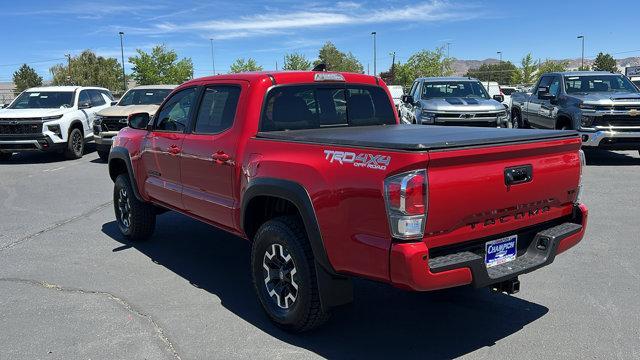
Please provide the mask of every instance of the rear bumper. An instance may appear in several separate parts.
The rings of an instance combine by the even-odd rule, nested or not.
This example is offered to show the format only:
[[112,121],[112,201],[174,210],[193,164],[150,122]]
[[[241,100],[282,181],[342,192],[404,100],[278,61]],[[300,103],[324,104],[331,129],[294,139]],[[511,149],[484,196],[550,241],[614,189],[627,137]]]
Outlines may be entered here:
[[613,150],[640,150],[640,131],[625,131],[603,130],[592,132],[580,132],[583,141],[582,146],[585,147],[596,147]]
[[531,235],[523,242],[524,248],[518,251],[518,257],[513,261],[487,269],[484,263],[483,247],[478,251],[478,245],[482,246],[486,240],[480,240],[469,244],[466,248],[462,246],[455,250],[430,258],[430,250],[424,242],[410,243],[397,243],[392,245],[390,262],[391,268],[391,283],[398,287],[418,291],[428,291],[471,284],[476,288],[485,287],[530,272],[552,263],[557,255],[576,245],[583,238],[587,222],[588,211],[586,206],[581,204],[575,208],[572,218],[565,222],[558,224],[553,224],[541,229],[536,228],[535,233]]

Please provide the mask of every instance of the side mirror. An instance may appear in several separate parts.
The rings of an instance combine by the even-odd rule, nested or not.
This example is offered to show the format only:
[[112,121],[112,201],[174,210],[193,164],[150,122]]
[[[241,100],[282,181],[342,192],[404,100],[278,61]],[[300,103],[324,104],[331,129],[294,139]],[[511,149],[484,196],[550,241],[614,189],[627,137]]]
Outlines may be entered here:
[[500,94],[496,94],[498,95],[493,95],[493,99],[497,101],[502,103],[504,100],[504,96]]
[[538,87],[537,96],[538,94],[538,99],[547,100],[549,100],[553,98],[554,96],[549,93],[549,87],[545,86],[540,86],[542,87]]
[[117,101],[111,101],[110,105],[113,106],[114,106],[119,102]]
[[412,95],[402,95],[401,100],[403,103],[408,104],[412,104],[414,103],[414,99],[413,99]]
[[89,102],[82,102],[84,103],[79,103],[78,108],[79,109],[87,109],[92,107],[91,103]]
[[140,113],[135,113],[128,116],[128,125],[130,128],[137,129],[141,130],[148,129],[148,125],[150,121],[150,116],[147,112],[144,112]]

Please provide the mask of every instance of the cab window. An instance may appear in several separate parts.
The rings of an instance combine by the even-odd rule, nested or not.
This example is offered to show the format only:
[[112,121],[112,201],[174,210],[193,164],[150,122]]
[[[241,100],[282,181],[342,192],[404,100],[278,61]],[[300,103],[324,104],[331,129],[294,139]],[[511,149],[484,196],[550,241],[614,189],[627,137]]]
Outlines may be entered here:
[[188,123],[195,99],[196,92],[196,88],[187,88],[176,93],[166,102],[158,114],[154,129],[159,131],[178,132],[182,132],[185,130]]
[[200,134],[211,134],[218,133],[231,128],[234,120],[239,97],[241,89],[237,86],[216,86],[206,88],[203,95],[195,125],[194,132]]

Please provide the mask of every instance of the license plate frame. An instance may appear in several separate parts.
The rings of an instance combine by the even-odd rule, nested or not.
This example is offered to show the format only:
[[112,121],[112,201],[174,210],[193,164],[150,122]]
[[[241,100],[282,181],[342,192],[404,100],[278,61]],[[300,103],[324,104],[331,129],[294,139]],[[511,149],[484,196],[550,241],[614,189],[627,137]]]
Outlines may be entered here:
[[485,266],[489,268],[503,264],[515,260],[517,256],[517,243],[518,235],[510,235],[502,238],[489,241],[485,243]]

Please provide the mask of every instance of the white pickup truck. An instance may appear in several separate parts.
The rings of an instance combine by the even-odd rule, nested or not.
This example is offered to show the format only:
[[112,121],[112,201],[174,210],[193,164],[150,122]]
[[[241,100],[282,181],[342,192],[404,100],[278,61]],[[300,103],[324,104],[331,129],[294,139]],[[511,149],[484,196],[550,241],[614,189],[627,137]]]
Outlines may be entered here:
[[15,152],[36,151],[56,151],[64,154],[67,159],[76,159],[83,156],[85,143],[93,139],[93,125],[97,112],[114,104],[113,98],[108,89],[96,87],[64,86],[54,86],[27,89],[23,92],[7,107],[0,110],[0,160],[9,160]]

